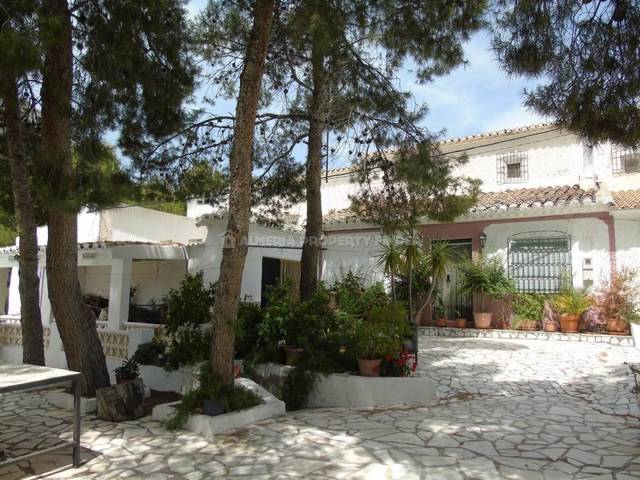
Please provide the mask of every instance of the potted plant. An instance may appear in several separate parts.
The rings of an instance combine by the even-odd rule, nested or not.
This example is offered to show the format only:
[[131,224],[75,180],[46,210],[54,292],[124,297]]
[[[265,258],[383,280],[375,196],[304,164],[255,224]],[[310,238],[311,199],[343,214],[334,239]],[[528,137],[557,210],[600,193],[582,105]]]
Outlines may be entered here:
[[440,296],[438,296],[434,308],[434,314],[436,318],[436,323],[438,327],[447,327],[446,309],[442,299]]
[[467,320],[466,318],[462,317],[461,313],[457,310],[455,310],[456,314],[455,324],[456,328],[466,328]]
[[365,318],[361,319],[355,327],[354,332],[353,347],[357,355],[360,376],[379,376],[382,359],[387,355],[400,351],[404,340],[411,332],[407,322],[405,310],[401,304],[395,302],[386,305],[373,307]]
[[474,312],[474,322],[476,328],[486,329],[491,328],[492,314],[486,311],[485,304],[486,298],[498,299],[503,298],[513,291],[513,286],[505,271],[504,266],[500,259],[496,257],[489,259],[482,257],[477,260],[464,263],[460,267],[463,275],[460,286],[461,291],[469,295],[478,295],[480,299],[480,312]]
[[565,333],[577,333],[579,328],[579,320],[583,313],[589,308],[592,303],[587,295],[583,291],[569,287],[555,297],[554,304],[560,315],[559,321],[561,331]]
[[614,273],[609,281],[605,280],[598,289],[594,292],[593,297],[594,304],[599,311],[606,322],[606,327],[607,333],[614,334],[623,334],[627,332],[632,319],[636,318],[637,312],[636,302],[640,293],[640,289],[635,282],[636,276],[635,272],[628,268],[624,268],[619,271]]
[[123,361],[121,365],[114,369],[117,384],[121,384],[126,383],[132,380],[139,378],[139,364],[133,357]]
[[510,326],[514,329],[525,330],[536,330],[544,312],[544,299],[539,295],[528,293],[520,293],[513,296],[512,301],[512,305],[514,316]]

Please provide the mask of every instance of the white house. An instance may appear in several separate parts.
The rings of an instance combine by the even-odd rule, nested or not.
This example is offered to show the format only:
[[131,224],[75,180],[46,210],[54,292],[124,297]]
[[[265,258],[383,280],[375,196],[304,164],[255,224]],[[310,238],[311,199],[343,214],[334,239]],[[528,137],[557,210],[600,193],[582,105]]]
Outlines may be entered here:
[[[482,180],[482,193],[475,207],[451,224],[424,221],[420,228],[425,239],[447,239],[455,243],[461,254],[468,257],[482,252],[501,255],[515,281],[524,290],[552,292],[558,288],[561,273],[570,270],[575,286],[586,287],[595,285],[621,265],[640,266],[640,153],[608,144],[590,146],[553,124],[543,124],[445,140],[439,146],[450,155],[466,154],[470,160],[458,172]],[[216,281],[219,271],[226,218],[203,201],[195,199],[187,203],[187,216],[172,215],[139,207],[126,206],[79,214],[79,277],[84,294],[100,299],[106,306],[95,308],[100,334],[108,357],[115,360],[131,354],[138,342],[151,335],[157,326],[130,316],[152,311],[169,289],[178,285],[185,273],[203,271],[206,281]],[[330,170],[321,188],[325,219],[321,277],[328,282],[352,270],[372,281],[383,277],[376,263],[380,233],[378,226],[363,224],[348,211],[350,194],[356,189],[350,168]],[[300,203],[287,213],[298,229],[277,229],[251,225],[248,254],[242,284],[242,295],[259,303],[266,286],[287,278],[298,279],[303,236],[298,226],[304,223],[305,205]],[[19,358],[20,344],[17,246],[0,249],[0,336],[0,358]],[[41,290],[41,304],[48,348],[47,355],[55,365],[65,365],[48,300],[45,269],[46,228],[39,230]],[[473,301],[457,292],[457,270],[454,265],[440,287],[450,316],[456,311],[469,318],[474,309]]]
[[[187,273],[203,272],[206,281],[213,282],[218,279],[226,218],[206,214],[199,219],[160,212],[140,207],[124,205],[99,211],[84,211],[78,215],[78,275],[82,290],[94,313],[105,352],[112,366],[132,354],[139,343],[150,339],[161,320],[158,309],[169,290],[178,286]],[[299,251],[303,242],[300,233],[267,228],[259,225],[251,225],[246,270],[242,285],[243,298],[259,302],[265,287],[287,278],[299,279]],[[21,357],[20,302],[18,287],[18,245],[0,249],[0,359],[19,361]],[[38,229],[39,251],[40,303],[45,334],[46,356],[48,365],[64,367],[66,363],[47,292],[46,257],[47,228]]]

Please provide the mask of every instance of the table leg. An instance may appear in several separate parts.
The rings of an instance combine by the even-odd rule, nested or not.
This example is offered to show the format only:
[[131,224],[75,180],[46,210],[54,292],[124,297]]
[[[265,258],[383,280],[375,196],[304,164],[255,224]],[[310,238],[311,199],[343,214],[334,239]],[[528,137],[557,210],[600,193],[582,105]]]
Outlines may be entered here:
[[74,420],[73,443],[73,465],[75,469],[80,466],[80,419],[81,387],[81,383],[79,377],[73,381],[74,401]]

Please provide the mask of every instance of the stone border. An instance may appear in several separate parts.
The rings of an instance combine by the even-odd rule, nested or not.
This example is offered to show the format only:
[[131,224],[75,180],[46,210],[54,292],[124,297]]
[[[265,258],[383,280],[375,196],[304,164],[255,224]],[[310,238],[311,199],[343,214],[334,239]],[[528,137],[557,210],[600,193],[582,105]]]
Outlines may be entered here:
[[418,327],[418,336],[434,336],[458,338],[480,338],[503,339],[537,340],[552,341],[564,341],[590,343],[601,343],[619,346],[625,346],[634,347],[634,341],[632,337],[627,335],[614,335],[583,333],[570,333],[535,331],[503,330],[493,329],[462,329],[446,327]]
[[[209,416],[201,414],[191,414],[183,428],[197,434],[210,438],[216,435],[230,430],[234,430],[260,421],[285,415],[285,404],[255,382],[245,378],[237,378],[235,383],[259,395],[264,400],[262,404],[252,408],[215,416]],[[152,418],[157,421],[166,422],[175,414],[174,406],[180,402],[173,402],[153,407]]]
[[[330,407],[339,407],[364,408],[407,403],[424,403],[436,399],[435,384],[431,379],[424,377],[365,377],[343,373],[344,374],[319,375],[309,396],[307,406],[311,408]],[[254,371],[263,385],[274,390],[280,391],[288,372],[294,367],[271,363],[257,364]]]

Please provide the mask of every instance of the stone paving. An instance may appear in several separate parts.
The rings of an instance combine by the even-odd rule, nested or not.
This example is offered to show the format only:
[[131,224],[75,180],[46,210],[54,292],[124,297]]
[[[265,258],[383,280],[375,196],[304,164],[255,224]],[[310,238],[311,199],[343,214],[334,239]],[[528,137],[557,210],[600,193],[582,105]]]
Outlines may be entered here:
[[[236,479],[511,479],[640,479],[640,413],[624,361],[639,362],[640,351],[632,348],[608,345],[517,340],[459,339],[421,336],[420,373],[437,381],[440,400],[433,404],[402,405],[370,410],[324,409],[306,410],[210,440],[183,432],[171,433],[149,419],[112,425],[87,416],[83,420],[84,465],[75,471],[61,466],[70,461],[67,455],[46,455],[30,464],[0,469],[1,480],[20,478],[33,474],[42,478],[104,479],[116,478],[175,479],[231,478]],[[0,401],[0,447],[10,445],[12,455],[59,436],[68,438],[69,424],[70,414],[48,406],[40,393],[1,396]],[[55,431],[51,438],[44,431]]]

